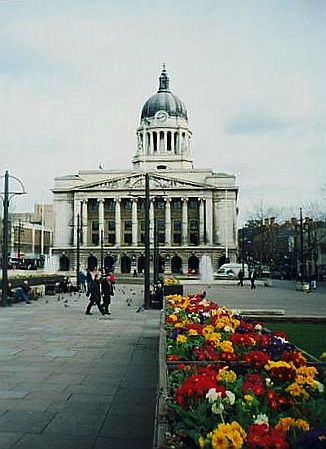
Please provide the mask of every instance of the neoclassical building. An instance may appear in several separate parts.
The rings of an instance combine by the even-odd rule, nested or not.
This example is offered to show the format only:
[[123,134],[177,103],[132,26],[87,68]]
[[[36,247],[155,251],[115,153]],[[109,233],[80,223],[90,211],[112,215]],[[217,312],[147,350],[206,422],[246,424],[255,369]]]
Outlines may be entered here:
[[187,109],[182,101],[171,91],[168,75],[164,66],[159,79],[159,90],[147,100],[142,108],[139,126],[137,130],[137,147],[133,157],[131,170],[88,170],[56,178],[53,190],[55,222],[53,255],[55,262],[73,269],[76,264],[77,242],[80,248],[81,265],[86,266],[90,255],[96,257],[100,266],[101,253],[115,263],[115,270],[125,272],[136,269],[142,270],[144,255],[144,222],[145,172],[150,176],[150,233],[151,249],[156,244],[160,257],[160,267],[167,272],[185,272],[197,270],[200,257],[205,254],[211,255],[214,271],[225,256],[232,260],[236,259],[237,243],[237,200],[238,188],[235,183],[235,176],[206,169],[195,169],[193,163],[191,145],[192,132],[189,126]]

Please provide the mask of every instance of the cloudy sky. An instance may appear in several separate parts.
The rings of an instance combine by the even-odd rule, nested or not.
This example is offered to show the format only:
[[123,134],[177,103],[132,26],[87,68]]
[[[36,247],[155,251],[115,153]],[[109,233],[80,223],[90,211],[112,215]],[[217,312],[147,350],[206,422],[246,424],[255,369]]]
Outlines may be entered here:
[[0,0],[0,172],[7,170],[24,181],[28,194],[13,203],[16,210],[29,210],[35,202],[50,200],[54,177],[74,173],[79,169],[94,169],[101,163],[106,168],[131,168],[131,160],[136,148],[135,130],[138,125],[142,105],[157,89],[162,62],[166,62],[172,89],[186,104],[193,134],[192,148],[195,165],[235,174],[240,188],[240,207],[243,218],[257,204],[263,201],[266,205],[296,207],[310,200],[317,200],[325,183],[326,155],[326,0],[254,0],[163,0],[46,0],[30,1]]

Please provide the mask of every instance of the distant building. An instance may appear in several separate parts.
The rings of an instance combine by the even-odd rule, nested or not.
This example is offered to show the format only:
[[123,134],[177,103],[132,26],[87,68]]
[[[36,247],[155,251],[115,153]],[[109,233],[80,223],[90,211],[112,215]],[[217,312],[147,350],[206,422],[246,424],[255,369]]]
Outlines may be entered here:
[[245,227],[239,230],[239,260],[243,257],[246,263],[257,268],[264,266],[269,267],[273,276],[280,278],[295,279],[301,274],[306,278],[316,277],[318,279],[326,279],[326,222],[321,220],[314,220],[308,217],[303,220],[301,238],[301,230],[300,221],[295,218],[278,224],[274,217],[261,220],[252,220],[247,223]]
[[[235,261],[237,250],[237,204],[238,188],[235,183],[235,176],[206,169],[194,169],[191,147],[192,132],[189,127],[187,110],[183,102],[171,92],[167,73],[164,67],[159,80],[159,90],[144,103],[137,133],[137,148],[132,161],[133,168],[129,170],[88,170],[56,178],[53,190],[54,197],[55,227],[53,255],[59,267],[60,258],[71,267],[76,266],[77,226],[78,215],[80,220],[81,265],[86,266],[88,257],[93,254],[99,262],[102,238],[105,252],[114,258],[116,271],[129,272],[135,268],[141,268],[144,256],[144,173],[150,174],[150,230],[151,248],[156,238],[165,271],[180,272],[197,271],[200,257],[205,254],[210,254],[215,271],[221,258],[226,256]],[[110,150],[111,158],[115,151],[124,151],[120,148]]]
[[10,260],[11,264],[17,267],[19,266],[25,268],[43,265],[44,259],[50,253],[50,249],[53,243],[53,206],[50,204],[36,204],[34,207],[34,212],[9,213],[10,233]]

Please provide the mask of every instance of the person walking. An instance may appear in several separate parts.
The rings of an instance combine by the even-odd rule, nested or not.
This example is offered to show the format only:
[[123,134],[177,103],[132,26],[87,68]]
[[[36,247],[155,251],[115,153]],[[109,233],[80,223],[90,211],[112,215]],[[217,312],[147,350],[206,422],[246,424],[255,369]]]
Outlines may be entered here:
[[86,280],[87,288],[86,293],[89,293],[90,291],[91,284],[93,283],[93,278],[90,270],[88,269],[87,268],[86,276]]
[[94,304],[96,304],[98,308],[102,315],[104,315],[105,314],[103,308],[101,304],[101,288],[98,274],[95,274],[93,282],[90,285],[90,287],[87,293],[89,297],[89,302],[87,306],[85,314],[87,315],[91,315],[91,309]]
[[241,269],[238,274],[239,282],[238,281],[238,286],[243,286],[244,284],[243,285],[244,276],[244,272],[241,270],[243,269]]
[[110,305],[111,303],[111,298],[114,294],[113,290],[113,286],[110,280],[109,276],[104,276],[101,282],[101,286],[103,302],[103,309],[105,314],[107,315],[111,315]]
[[256,289],[255,280],[256,282],[256,273],[254,269],[250,274],[251,290]]

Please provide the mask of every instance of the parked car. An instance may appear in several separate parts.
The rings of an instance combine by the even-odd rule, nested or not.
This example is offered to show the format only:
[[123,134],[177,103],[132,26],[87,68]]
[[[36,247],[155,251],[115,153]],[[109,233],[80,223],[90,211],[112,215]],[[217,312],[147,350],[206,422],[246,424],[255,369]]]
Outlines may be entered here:
[[[221,266],[214,275],[217,279],[238,279],[238,275],[239,271],[243,268],[242,264],[238,263],[226,263]],[[248,278],[249,276],[248,265],[244,263],[244,278]]]

